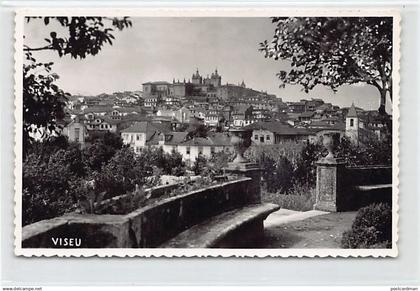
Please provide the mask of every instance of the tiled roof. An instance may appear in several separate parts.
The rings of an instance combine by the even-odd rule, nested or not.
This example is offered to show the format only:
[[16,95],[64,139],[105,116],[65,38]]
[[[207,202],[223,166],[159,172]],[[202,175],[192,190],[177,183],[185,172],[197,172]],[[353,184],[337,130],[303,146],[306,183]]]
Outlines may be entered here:
[[330,130],[337,130],[344,131],[345,129],[345,123],[341,122],[338,122],[333,125],[331,125],[325,122],[321,121],[313,121],[309,126],[311,131]]
[[135,122],[134,124],[127,128],[121,131],[121,132],[134,133],[144,133],[148,130],[147,129],[148,122]]
[[86,108],[83,110],[83,114],[92,113],[104,112],[108,112],[113,111],[113,107],[111,106],[101,106],[95,105],[97,106],[90,106]]
[[128,113],[126,112],[131,113],[135,112],[139,113],[143,113],[145,112],[144,109],[138,106],[132,107],[122,107],[114,108],[113,111],[123,112]]
[[296,128],[282,122],[270,121],[268,122],[257,122],[247,126],[244,128],[249,128],[255,130],[265,130],[270,131],[279,135],[305,135],[309,134],[308,130],[304,128]]
[[179,144],[179,145],[186,146],[212,146],[213,144],[213,142],[207,137],[208,138],[199,137],[195,137],[193,138],[188,140]]
[[352,104],[352,105],[348,111],[347,116],[348,117],[358,117],[357,111],[356,110],[354,104]]
[[301,112],[300,117],[311,117],[315,114],[314,113],[313,111],[307,111],[302,113]]
[[197,137],[186,139],[188,132],[172,132],[167,135],[171,136],[169,140],[164,143],[169,145],[190,146],[231,146],[230,137],[225,134],[221,133],[213,133],[206,137]]
[[141,122],[136,122],[131,126],[123,130],[122,131],[122,132],[133,133],[142,133],[151,134],[157,131],[167,133],[165,132],[170,132],[170,128],[168,128],[168,126],[164,124],[147,122],[148,121],[143,121]]
[[104,122],[105,122],[112,125],[116,125],[122,122],[122,120],[120,119],[113,119],[109,117],[106,116],[102,118]]
[[167,141],[165,141],[165,144],[172,145],[177,145],[184,141],[186,137],[188,134],[188,132],[172,132],[168,134],[169,136]]

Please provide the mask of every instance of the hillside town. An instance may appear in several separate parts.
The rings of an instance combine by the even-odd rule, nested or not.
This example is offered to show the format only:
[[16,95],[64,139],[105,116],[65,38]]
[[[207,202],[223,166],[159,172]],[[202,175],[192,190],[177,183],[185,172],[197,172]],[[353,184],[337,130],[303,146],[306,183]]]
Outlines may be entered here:
[[[66,255],[59,250],[71,247],[95,251],[96,256],[121,255],[123,250],[132,249],[132,254],[142,256],[147,253],[134,249],[157,249],[148,254],[160,256],[170,249],[224,249],[225,255],[240,249],[239,256],[255,256],[256,249],[271,249],[270,256],[285,248],[310,250],[325,249],[324,255],[354,254],[330,250],[342,249],[382,249],[381,254],[395,255],[396,240],[394,220],[395,192],[394,175],[398,125],[388,112],[399,112],[392,102],[392,36],[387,32],[392,25],[390,18],[317,17],[243,18],[226,19],[226,30],[214,29],[221,26],[220,18],[158,18],[46,17],[39,23],[51,33],[45,48],[81,61],[74,62],[63,58],[52,72],[56,60],[36,53],[37,49],[25,37],[26,60],[23,67],[23,88],[17,103],[17,117],[22,116],[22,135],[16,135],[16,160],[23,163],[16,166],[16,228],[22,235],[15,244],[20,255],[34,255],[31,251],[49,249],[49,254]],[[169,41],[168,37],[177,25],[183,28],[183,42]],[[56,20],[69,33],[63,36],[47,27]],[[119,34],[119,46],[114,46],[106,41],[123,28],[133,32]],[[26,34],[39,35],[39,26],[27,25]],[[96,56],[103,45],[108,46],[109,52]],[[355,30],[350,34],[340,35],[343,27]],[[270,65],[268,58],[281,61]],[[231,27],[242,33],[228,33]],[[73,245],[69,246],[65,238],[73,239]],[[242,54],[235,55],[239,43]],[[273,34],[273,39],[260,41]]]
[[[145,147],[162,147],[165,152],[178,151],[186,162],[194,162],[200,154],[208,158],[215,152],[232,150],[229,138],[229,129],[244,127],[252,129],[252,143],[258,145],[268,145],[279,144],[288,141],[316,143],[324,134],[336,134],[341,137],[346,136],[356,145],[369,138],[381,139],[383,134],[383,125],[376,110],[369,111],[353,106],[344,108],[325,102],[320,98],[304,99],[297,102],[289,102],[263,91],[258,91],[247,87],[244,81],[238,84],[222,83],[222,78],[217,69],[210,75],[202,77],[197,69],[190,79],[181,81],[173,79],[172,83],[164,81],[150,81],[142,84],[142,90],[103,94],[96,96],[72,95],[67,103],[67,115],[63,122],[63,133],[72,141],[80,143],[82,148],[106,132],[111,132],[121,135],[124,142],[138,152]],[[203,127],[209,132],[204,136],[191,135],[191,130]]]

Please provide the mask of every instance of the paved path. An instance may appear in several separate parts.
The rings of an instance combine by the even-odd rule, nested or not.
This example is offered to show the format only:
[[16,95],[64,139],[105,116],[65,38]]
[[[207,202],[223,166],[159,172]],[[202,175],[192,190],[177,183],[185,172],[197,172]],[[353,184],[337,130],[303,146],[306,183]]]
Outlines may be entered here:
[[328,214],[330,212],[326,212],[317,210],[306,211],[304,212],[285,209],[281,209],[269,215],[264,222],[264,227],[266,228],[278,226],[282,224],[298,221],[300,221],[308,218],[313,217],[320,215]]
[[257,247],[266,248],[341,248],[341,238],[344,231],[350,229],[357,212],[353,212],[331,213],[313,210],[305,212],[294,211],[285,209],[281,209],[267,217],[264,223],[265,229],[265,241]]

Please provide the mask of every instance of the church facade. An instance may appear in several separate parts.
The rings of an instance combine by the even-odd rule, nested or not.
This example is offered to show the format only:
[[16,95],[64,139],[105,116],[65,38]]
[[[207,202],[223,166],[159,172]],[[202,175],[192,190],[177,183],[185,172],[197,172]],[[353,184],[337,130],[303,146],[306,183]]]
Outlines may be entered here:
[[205,77],[201,75],[198,68],[192,75],[190,80],[183,79],[182,81],[173,79],[172,83],[164,81],[159,81],[143,83],[143,97],[149,101],[144,104],[147,105],[153,106],[160,103],[164,103],[165,99],[169,99],[174,103],[177,100],[195,98],[206,100],[213,98],[215,98],[226,101],[239,100],[244,97],[264,95],[264,93],[246,87],[245,82],[239,83],[236,85],[227,83],[222,86],[222,76],[219,74],[217,69],[212,73]]

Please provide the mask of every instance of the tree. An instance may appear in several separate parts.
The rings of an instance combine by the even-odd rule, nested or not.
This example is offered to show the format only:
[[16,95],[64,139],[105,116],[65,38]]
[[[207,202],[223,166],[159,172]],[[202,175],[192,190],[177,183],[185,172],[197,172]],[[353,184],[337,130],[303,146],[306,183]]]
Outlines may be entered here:
[[23,163],[23,172],[22,215],[23,225],[50,218],[61,215],[69,211],[74,210],[78,195],[79,195],[78,186],[81,180],[77,177],[77,173],[74,168],[75,164],[69,161],[74,158],[74,150],[68,151],[64,149],[60,149],[49,156],[45,156],[35,153],[29,153],[26,157]]
[[91,145],[83,150],[83,159],[86,168],[88,172],[96,171],[100,171],[102,167],[108,163],[108,162],[121,147],[119,147],[114,144],[114,140],[111,139],[112,143],[110,144],[106,142],[109,140],[102,139],[98,139]]
[[384,115],[387,95],[392,100],[392,17],[275,17],[271,19],[276,26],[275,33],[271,42],[265,41],[260,44],[260,51],[265,52],[265,57],[290,61],[290,69],[281,71],[277,74],[281,82],[280,86],[284,88],[285,84],[301,85],[306,93],[318,85],[328,86],[335,91],[343,84],[365,83],[376,87],[380,94],[380,103],[379,112]]
[[132,25],[131,21],[126,17],[120,18],[96,17],[26,17],[27,23],[41,18],[47,27],[53,21],[60,26],[59,31],[62,31],[60,35],[56,31],[51,31],[49,35],[45,40],[45,45],[38,47],[30,47],[25,43],[23,49],[25,53],[26,60],[23,66],[23,141],[24,149],[33,141],[31,137],[34,134],[39,134],[42,139],[59,134],[60,128],[57,121],[64,117],[64,111],[65,103],[69,94],[60,89],[56,83],[59,76],[51,72],[53,64],[52,62],[43,63],[37,62],[33,55],[34,52],[43,51],[52,51],[57,53],[61,57],[68,55],[76,59],[78,58],[83,59],[90,55],[96,55],[106,43],[112,45],[113,33],[114,29],[122,30]]
[[163,169],[166,170],[168,174],[177,176],[181,176],[185,175],[186,171],[186,166],[184,162],[183,163],[183,158],[181,154],[177,151],[174,148],[170,154],[166,153],[165,158],[166,156],[167,164],[167,169]]
[[121,30],[133,26],[128,17],[119,18],[103,17],[27,17],[25,21],[29,22],[41,18],[47,27],[53,20],[64,29],[65,33],[59,35],[56,31],[50,32],[49,37],[45,38],[45,45],[38,47],[30,47],[24,44],[24,52],[30,52],[48,50],[55,51],[60,56],[70,55],[73,58],[78,58],[82,59],[89,55],[96,55],[106,43],[113,45],[112,40],[115,38],[112,33],[115,29]]
[[325,151],[322,145],[318,143],[317,144],[307,143],[301,151],[299,159],[298,157],[296,168],[294,173],[294,177],[297,182],[301,184],[306,184],[310,186],[315,185],[316,181],[316,163],[322,156],[322,152]]
[[116,152],[114,156],[110,159],[108,163],[102,167],[100,172],[96,172],[94,176],[97,187],[96,192],[107,192],[105,198],[121,195],[134,190],[136,184],[141,185],[145,183],[146,172],[142,170],[143,165],[139,165],[134,152],[132,148],[124,147]]
[[292,185],[293,171],[293,166],[289,160],[285,157],[280,156],[276,163],[275,176],[275,189],[281,193],[286,193],[289,191],[293,184]]
[[193,165],[192,166],[192,171],[193,171],[195,175],[202,175],[206,174],[207,166],[207,160],[203,155],[199,154],[196,159]]

